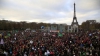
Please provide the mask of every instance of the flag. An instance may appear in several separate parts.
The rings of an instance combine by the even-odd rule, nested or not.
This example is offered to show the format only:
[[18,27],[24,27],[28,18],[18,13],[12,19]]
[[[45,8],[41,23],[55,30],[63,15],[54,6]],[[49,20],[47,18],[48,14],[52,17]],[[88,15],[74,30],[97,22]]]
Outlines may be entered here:
[[1,38],[0,44],[4,44],[4,40],[2,39]]
[[7,36],[11,36],[10,32],[9,34],[8,32]]
[[44,29],[44,26],[41,26],[41,29]]
[[5,38],[8,38],[8,36],[5,36]]
[[58,37],[62,37],[64,36],[60,33],[58,33]]

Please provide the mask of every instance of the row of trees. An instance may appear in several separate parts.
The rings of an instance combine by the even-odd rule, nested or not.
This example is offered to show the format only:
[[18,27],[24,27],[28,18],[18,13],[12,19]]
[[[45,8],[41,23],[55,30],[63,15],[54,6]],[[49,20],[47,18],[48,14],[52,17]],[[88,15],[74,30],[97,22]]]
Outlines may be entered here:
[[92,24],[89,22],[83,22],[81,26],[81,28],[87,30],[91,30],[100,29],[100,23],[99,22],[93,23]]
[[[24,21],[22,22],[17,22],[5,20],[0,20],[0,30],[24,30],[28,28],[36,30],[37,29],[41,29],[41,26],[48,27],[49,26],[50,28],[50,25],[58,25],[56,24],[44,23],[40,23],[32,22],[28,23]],[[83,22],[80,26],[80,28],[88,30],[99,29],[100,29],[100,23],[96,23],[98,22],[90,24],[89,22]],[[67,26],[66,27],[67,29]]]
[[0,20],[0,30],[24,30],[28,28],[33,29],[37,30],[35,29],[41,29],[41,25],[42,26],[46,27],[52,25],[48,23],[40,23],[32,22],[28,23],[24,21],[20,22],[16,22],[5,20]]

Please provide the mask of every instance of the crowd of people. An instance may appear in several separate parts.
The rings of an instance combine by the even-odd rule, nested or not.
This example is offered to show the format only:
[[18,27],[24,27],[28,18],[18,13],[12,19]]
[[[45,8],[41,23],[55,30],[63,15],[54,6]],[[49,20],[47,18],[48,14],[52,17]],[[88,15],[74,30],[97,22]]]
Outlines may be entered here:
[[[45,32],[46,33],[42,32],[38,32],[24,31],[19,31],[15,32],[11,31],[10,32],[4,31],[2,32],[0,32],[0,54],[1,54],[0,56],[4,54],[6,56],[100,56],[100,31],[81,31],[77,33],[65,33]],[[58,35],[61,34],[63,35]]]

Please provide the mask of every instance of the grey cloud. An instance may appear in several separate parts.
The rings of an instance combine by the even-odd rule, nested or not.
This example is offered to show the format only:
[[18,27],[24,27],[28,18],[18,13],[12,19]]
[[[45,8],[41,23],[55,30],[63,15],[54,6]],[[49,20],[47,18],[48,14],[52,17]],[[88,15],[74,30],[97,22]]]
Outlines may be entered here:
[[[49,22],[53,23],[51,22],[62,23],[64,22],[70,24],[72,22],[73,16],[73,8],[74,10],[73,6],[73,2],[74,4],[73,0],[49,0],[51,1],[45,0],[6,0],[8,1],[4,0],[0,0],[2,2],[2,6],[5,8],[0,8],[0,14],[1,12],[0,16],[1,15],[0,17],[2,17],[13,20],[17,19],[15,20],[21,21],[19,20],[34,21],[38,22],[42,21],[45,22]],[[78,15],[76,15],[79,22],[81,25],[81,21],[82,22],[88,19],[95,19],[99,21],[100,17],[99,18],[100,13],[96,13],[99,12],[100,12],[99,8],[100,10],[99,4],[100,4],[99,2],[100,0],[77,0],[76,2],[75,0],[76,6],[76,14]],[[11,19],[13,18],[15,18],[15,19]]]
[[77,9],[78,7],[77,11],[83,12],[81,13],[88,12],[94,10],[100,10],[100,0],[81,0],[77,1]]

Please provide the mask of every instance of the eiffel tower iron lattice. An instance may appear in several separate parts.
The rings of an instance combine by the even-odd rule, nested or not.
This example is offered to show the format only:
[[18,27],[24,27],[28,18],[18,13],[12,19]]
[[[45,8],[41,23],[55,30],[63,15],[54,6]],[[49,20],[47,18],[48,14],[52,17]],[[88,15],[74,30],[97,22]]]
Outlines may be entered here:
[[73,20],[71,25],[76,25],[74,24],[78,25],[76,14],[75,6],[75,2],[74,4],[74,13]]

